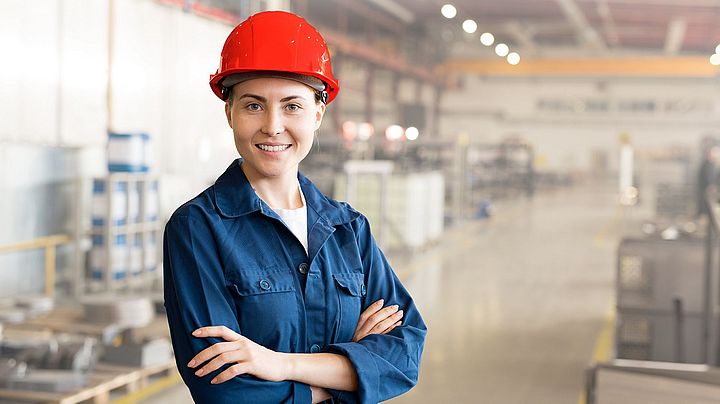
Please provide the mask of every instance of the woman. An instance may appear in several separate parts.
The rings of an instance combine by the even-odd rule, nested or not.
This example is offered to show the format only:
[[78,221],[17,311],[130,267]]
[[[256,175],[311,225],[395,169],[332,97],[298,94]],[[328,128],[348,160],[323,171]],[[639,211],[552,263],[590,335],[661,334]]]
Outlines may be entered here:
[[321,35],[302,18],[287,12],[262,12],[239,24],[228,38],[222,51],[221,66],[209,82],[215,94],[225,102],[225,111],[240,156],[211,187],[178,209],[166,226],[164,243],[165,303],[178,368],[196,403],[316,403],[321,401],[375,403],[408,391],[417,381],[426,328],[412,300],[375,243],[366,218],[346,204],[325,197],[298,169],[298,164],[308,155],[328,103],[336,97],[339,87],[332,74],[329,54]]

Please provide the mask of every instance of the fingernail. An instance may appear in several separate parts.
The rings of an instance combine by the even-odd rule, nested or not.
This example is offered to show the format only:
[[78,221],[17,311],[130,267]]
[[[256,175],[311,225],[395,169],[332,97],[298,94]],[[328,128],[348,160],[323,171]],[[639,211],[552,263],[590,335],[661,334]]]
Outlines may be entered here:
[[194,367],[196,363],[194,360],[192,360],[186,365],[189,367]]
[[213,379],[212,381],[211,379],[211,384],[217,384],[217,379]]
[[202,330],[198,329],[194,331],[193,331],[192,335],[198,336],[202,334]]
[[384,299],[381,299],[377,301],[376,304],[381,305],[384,303]]
[[203,375],[204,372],[203,369],[199,369],[196,373],[195,371],[195,375],[199,376]]
[[397,311],[399,309],[399,305],[393,305],[392,307],[394,308],[392,309]]
[[400,310],[396,313],[400,316],[404,315],[403,314],[403,310]]

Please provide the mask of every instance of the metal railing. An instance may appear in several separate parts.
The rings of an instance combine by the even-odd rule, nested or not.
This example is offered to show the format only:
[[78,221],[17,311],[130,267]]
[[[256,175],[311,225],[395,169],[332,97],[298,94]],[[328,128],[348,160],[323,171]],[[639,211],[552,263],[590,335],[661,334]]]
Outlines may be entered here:
[[52,235],[27,241],[4,245],[0,245],[0,254],[17,252],[31,250],[44,250],[45,295],[53,297],[55,290],[56,258],[56,250],[58,246],[68,243],[72,239],[66,235]]

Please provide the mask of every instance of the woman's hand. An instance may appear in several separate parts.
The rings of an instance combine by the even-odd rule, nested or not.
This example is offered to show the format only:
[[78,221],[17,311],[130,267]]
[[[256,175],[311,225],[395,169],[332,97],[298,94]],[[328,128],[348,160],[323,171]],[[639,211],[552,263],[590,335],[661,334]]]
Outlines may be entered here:
[[326,389],[319,387],[314,386],[310,386],[310,388],[312,396],[312,404],[319,403],[332,398],[332,396],[328,393]]
[[219,342],[205,349],[199,353],[188,363],[188,367],[194,368],[204,363],[206,364],[194,373],[199,377],[207,375],[227,364],[234,364],[212,379],[211,384],[217,384],[222,383],[236,376],[244,374],[250,374],[261,379],[269,381],[281,381],[286,380],[288,363],[282,353],[275,352],[260,345],[224,326],[211,326],[197,329],[191,335],[202,338],[213,337],[220,337],[229,342]]
[[356,342],[371,334],[384,334],[389,332],[393,329],[401,324],[400,320],[403,315],[403,311],[398,309],[399,305],[394,305],[383,308],[384,299],[380,299],[369,306],[360,316],[356,330],[353,337],[352,341]]

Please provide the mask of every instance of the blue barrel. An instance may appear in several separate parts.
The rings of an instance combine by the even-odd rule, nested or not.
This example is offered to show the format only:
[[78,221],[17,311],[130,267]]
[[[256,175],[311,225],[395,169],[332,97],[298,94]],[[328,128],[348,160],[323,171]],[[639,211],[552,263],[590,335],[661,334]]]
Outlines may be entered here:
[[121,133],[109,132],[107,151],[108,157],[108,170],[111,172],[148,172],[150,169],[150,136],[146,133]]

